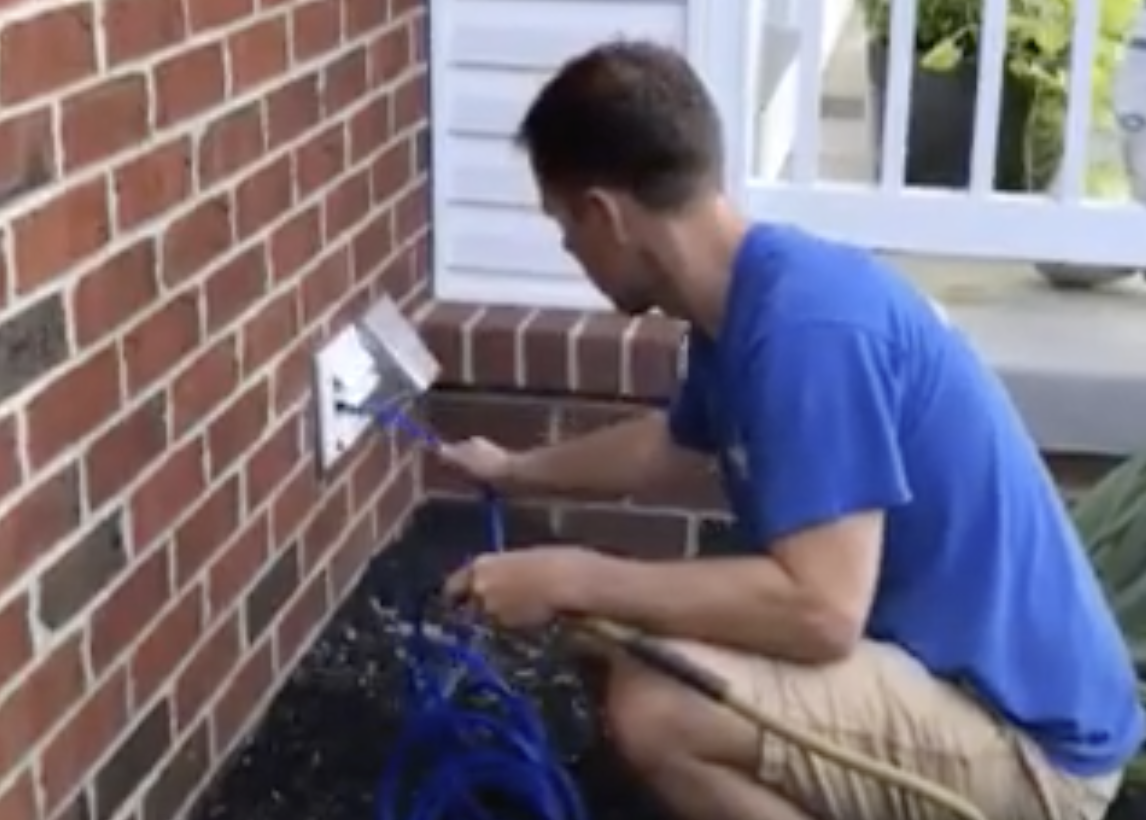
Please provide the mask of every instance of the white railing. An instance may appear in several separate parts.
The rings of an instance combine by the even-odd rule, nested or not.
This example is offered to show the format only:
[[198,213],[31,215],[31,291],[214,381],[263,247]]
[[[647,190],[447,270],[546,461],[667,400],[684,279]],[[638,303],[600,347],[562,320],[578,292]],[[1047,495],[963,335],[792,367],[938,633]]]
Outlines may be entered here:
[[[1093,112],[1097,109],[1092,70],[1100,46],[1101,0],[1045,0],[1045,9],[1073,8],[1073,20],[1066,20],[1065,108],[1056,182],[1046,190],[1011,192],[996,190],[995,181],[1004,69],[1008,56],[1008,16],[1019,1],[1033,7],[1031,0],[984,0],[977,53],[964,56],[977,70],[972,147],[966,184],[955,189],[913,185],[906,175],[912,80],[919,59],[914,47],[918,5],[929,0],[894,0],[890,5],[882,135],[870,180],[848,182],[822,177],[819,165],[825,137],[822,120],[825,10],[830,0],[789,4],[799,43],[791,78],[797,90],[772,103],[795,106],[787,113],[768,110],[758,118],[766,0],[722,3],[709,0],[697,16],[692,52],[712,83],[727,124],[732,157],[728,178],[751,213],[765,219],[792,221],[835,236],[885,250],[934,255],[1140,267],[1146,265],[1146,208],[1132,201],[1095,198],[1087,190],[1088,170],[1105,149]],[[783,172],[768,160],[769,123],[788,123],[793,132],[785,140],[786,160]]]

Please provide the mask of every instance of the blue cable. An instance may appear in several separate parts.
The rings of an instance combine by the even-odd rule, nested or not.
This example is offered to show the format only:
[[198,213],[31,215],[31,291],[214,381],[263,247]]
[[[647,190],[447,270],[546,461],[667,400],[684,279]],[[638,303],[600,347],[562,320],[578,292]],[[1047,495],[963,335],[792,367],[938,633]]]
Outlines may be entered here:
[[[424,601],[410,612],[411,631],[404,647],[407,654],[404,699],[407,714],[383,771],[377,794],[376,820],[506,820],[586,820],[585,809],[571,776],[550,747],[543,722],[531,703],[513,691],[475,644],[470,624],[458,623],[444,627],[441,636],[431,636],[425,628]],[[430,431],[393,407],[362,407],[380,427],[398,428],[425,445],[436,448],[441,441]],[[483,502],[489,547],[500,552],[507,544],[502,499],[490,488],[484,487]]]

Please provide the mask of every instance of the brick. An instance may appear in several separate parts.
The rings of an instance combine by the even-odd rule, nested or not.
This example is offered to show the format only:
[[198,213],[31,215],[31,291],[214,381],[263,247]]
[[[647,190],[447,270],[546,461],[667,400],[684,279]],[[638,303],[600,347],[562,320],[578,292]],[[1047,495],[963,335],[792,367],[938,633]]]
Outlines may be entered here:
[[541,311],[531,322],[524,344],[524,381],[531,389],[544,390],[568,390],[572,376],[570,369],[569,338],[581,319],[580,315],[571,311]]
[[154,240],[146,238],[119,252],[80,279],[72,294],[71,307],[72,319],[77,344],[82,348],[120,329],[129,321],[137,316],[158,298],[158,288],[155,275],[156,255]]
[[20,673],[33,658],[33,650],[29,616],[29,601],[25,595],[19,595],[0,607],[0,668],[5,669],[5,675],[13,678]]
[[129,724],[127,675],[121,672],[114,674],[84,700],[78,711],[53,738],[42,755],[40,780],[46,809],[45,814],[50,815],[63,805],[75,784],[80,783],[90,774],[100,756],[112,746],[118,735]]
[[205,720],[194,728],[180,744],[173,755],[160,770],[143,797],[140,820],[169,820],[180,815],[180,811],[202,781],[206,778],[212,763],[208,725]]
[[[348,126],[350,145],[350,157],[352,164],[356,164],[376,152],[389,141],[393,132],[392,108],[388,96],[380,96],[366,102],[358,111],[351,115]],[[398,153],[408,155],[409,147],[407,141],[400,141],[383,153]],[[386,194],[397,189],[402,185],[396,185],[386,189]]]
[[630,510],[617,507],[603,508],[578,507],[564,509],[559,517],[558,534],[562,540],[585,543],[610,552],[645,559],[679,559],[686,556],[689,545],[689,518],[679,513],[643,510]]
[[305,464],[294,473],[276,496],[272,509],[272,543],[285,543],[295,532],[305,519],[319,496],[319,487],[313,466]]
[[378,213],[359,229],[352,242],[353,274],[354,282],[359,283],[378,278],[379,269],[393,253],[395,246],[395,239],[392,229],[392,220],[387,212]]
[[247,596],[244,603],[245,638],[249,646],[257,643],[262,634],[268,629],[297,590],[301,581],[299,548],[297,544],[292,544],[276,557],[274,561]]
[[67,465],[32,488],[26,496],[0,517],[0,544],[6,545],[0,552],[0,590],[7,588],[21,577],[32,564],[58,542],[78,528],[83,507],[78,473],[74,465]]
[[198,294],[185,292],[175,297],[129,332],[123,340],[123,354],[126,366],[129,393],[133,395],[141,391],[169,372],[198,346],[200,339],[200,310]]
[[309,325],[317,321],[328,313],[350,289],[352,281],[352,269],[348,247],[343,246],[330,253],[305,275],[301,285],[300,299],[302,310],[302,321],[304,325]]
[[555,416],[552,401],[525,396],[469,396],[442,392],[431,395],[428,406],[429,425],[440,435],[453,441],[474,436],[484,436],[513,449],[525,449],[551,442]]
[[355,39],[385,24],[388,18],[388,6],[381,4],[358,3],[353,0],[339,0],[342,4],[346,39]]
[[150,107],[146,77],[141,73],[134,73],[107,80],[95,87],[80,92],[61,102],[61,137],[65,170],[70,171],[104,159],[142,142],[149,132]]
[[269,549],[269,521],[266,515],[261,515],[246,522],[239,535],[216,560],[210,569],[207,586],[207,595],[210,617],[217,617],[230,608],[266,565]]
[[39,812],[32,777],[24,772],[0,791],[0,815],[7,820],[39,820],[43,816]]
[[325,114],[329,117],[349,107],[365,94],[369,86],[367,50],[363,45],[357,48],[347,49],[329,64],[324,73],[323,85],[324,93],[323,101]]
[[5,498],[20,486],[23,479],[23,470],[19,456],[19,446],[18,435],[15,421],[13,417],[0,419],[0,501]]
[[121,364],[117,347],[105,347],[58,377],[33,399],[27,410],[27,451],[31,465],[36,468],[47,464],[111,418],[121,407]]
[[209,124],[199,141],[198,167],[200,188],[205,189],[258,160],[264,154],[266,142],[262,120],[262,106],[258,101],[229,112]]
[[[291,81],[279,89],[271,91],[266,98],[266,112],[268,147],[274,149],[303,135],[321,121],[322,111],[319,78],[316,74],[309,74]],[[325,0],[319,0],[325,5]]]
[[170,599],[169,560],[165,551],[159,550],[134,565],[107,598],[97,608],[91,618],[88,635],[88,646],[93,674],[100,675],[120,658],[129,645],[143,633]]
[[165,394],[159,393],[144,403],[134,408],[92,443],[85,460],[87,493],[89,508],[98,509],[113,496],[134,482],[163,455],[168,445],[168,403]]
[[259,446],[247,461],[245,478],[248,508],[256,509],[277,491],[300,463],[302,456],[298,421],[289,417],[270,437]]
[[337,184],[325,199],[324,216],[324,235],[328,242],[338,241],[341,236],[367,216],[370,209],[370,182],[367,172],[360,172],[352,175]]
[[225,685],[212,715],[214,740],[214,753],[217,758],[222,758],[237,740],[251,715],[273,689],[274,671],[271,643],[268,641],[252,649],[241,665],[236,675]]
[[298,198],[304,199],[342,174],[347,164],[347,154],[346,135],[343,126],[339,124],[329,127],[305,141],[295,152],[296,181]]
[[[373,83],[377,86],[389,84],[413,63],[413,44],[409,26],[396,26],[385,33],[370,45],[370,72]],[[356,13],[365,13],[365,6],[370,5],[351,2],[347,6],[360,10]]]
[[189,8],[189,19],[192,31],[199,32],[229,25],[252,13],[254,9],[254,0],[196,0]]
[[33,303],[0,321],[0,402],[11,398],[46,375],[68,357],[67,324],[63,303],[58,295],[52,295]]
[[623,362],[623,351],[626,335],[632,327],[632,320],[628,317],[610,313],[601,313],[589,316],[582,325],[573,343],[575,368],[570,388],[580,394],[603,396],[617,396],[622,394],[624,385]]
[[117,510],[99,522],[47,569],[39,579],[39,621],[47,628],[57,630],[65,626],[106,588],[126,568],[129,559],[121,513]]
[[241,182],[235,190],[236,233],[240,240],[248,238],[261,230],[287,212],[294,202],[294,191],[293,168],[289,156],[284,155],[253,173]]
[[227,336],[204,351],[181,373],[175,378],[171,390],[173,435],[179,437],[222,406],[239,386],[240,371],[235,339]]
[[223,50],[220,43],[212,42],[177,54],[156,66],[154,76],[154,91],[156,103],[155,123],[157,127],[165,128],[203,112],[222,101],[226,93],[226,81]]
[[251,386],[228,407],[220,415],[209,427],[206,435],[211,477],[216,477],[228,471],[238,460],[252,448],[265,431],[270,415],[270,393],[268,383],[264,380]]
[[341,14],[338,4],[324,0],[310,0],[310,2],[300,3],[295,5],[292,27],[294,33],[293,42],[293,58],[296,63],[305,62],[331,51],[339,45],[341,38]]
[[166,212],[187,199],[192,187],[192,158],[189,138],[180,137],[156,147],[120,166],[114,173],[117,209],[117,225],[122,230],[134,228]]
[[134,59],[145,57],[182,42],[186,38],[187,28],[183,3],[178,0],[115,0],[105,3],[103,25],[109,64],[116,65]]
[[15,687],[0,704],[0,771],[11,771],[26,758],[27,751],[50,732],[73,704],[79,702],[84,695],[86,683],[78,638],[73,636],[41,659],[32,669],[26,678]]
[[274,413],[281,415],[296,407],[308,395],[311,382],[313,356],[317,340],[316,333],[304,336],[285,353],[272,373]]
[[12,227],[13,256],[17,293],[27,293],[52,281],[101,249],[110,239],[111,226],[106,185],[101,178],[74,187],[61,193],[39,208],[17,219]]
[[94,73],[97,65],[92,5],[84,2],[50,10],[9,23],[0,34],[0,105],[7,106],[56,91]]
[[305,585],[300,593],[295,596],[285,607],[275,635],[278,648],[277,655],[280,665],[289,668],[293,667],[301,652],[307,649],[314,635],[326,622],[330,607],[330,602],[327,595],[327,580],[324,573],[316,573]]
[[308,575],[324,562],[325,557],[336,545],[342,532],[351,516],[349,504],[350,497],[344,484],[328,494],[304,529],[301,538],[302,575]]
[[185,593],[155,621],[134,650],[130,660],[130,672],[133,684],[133,699],[136,704],[147,703],[169,678],[184,659],[189,648],[195,645],[202,635],[205,627],[203,595],[200,587],[193,587]]
[[200,440],[193,439],[170,455],[148,479],[136,489],[131,498],[131,506],[133,526],[132,542],[137,552],[153,542],[184,512],[194,504],[205,487],[204,454]]
[[0,196],[0,203],[9,204],[26,194],[39,189],[57,178],[57,166],[54,151],[53,126],[53,111],[47,107],[0,119],[0,188],[3,192]]
[[[410,140],[401,140],[385,149],[372,164],[371,171],[373,188],[378,198],[389,197],[392,192],[404,188],[413,177],[414,169],[413,149]],[[391,132],[393,127],[391,122],[388,127]]]
[[231,538],[240,526],[242,510],[241,489],[238,479],[233,477],[214,490],[196,508],[189,517],[175,532],[174,539],[175,574],[177,587],[181,589],[190,583]]
[[394,123],[395,132],[400,132],[426,120],[426,110],[425,101],[428,95],[428,74],[422,70],[402,81],[398,87],[393,91]]
[[235,33],[228,41],[228,45],[233,93],[241,93],[260,85],[284,73],[289,66],[289,41],[288,18],[284,15],[262,20]]
[[162,241],[162,274],[164,282],[170,286],[184,282],[199,272],[229,249],[233,240],[230,199],[224,194],[201,201],[190,211],[173,222],[164,234]]
[[433,303],[418,318],[418,326],[426,344],[441,364],[442,374],[439,383],[445,387],[464,382],[464,371],[467,349],[466,328],[474,319],[477,309],[469,305],[442,303]]
[[319,254],[321,246],[321,227],[319,209],[314,206],[294,215],[272,234],[270,241],[270,256],[272,272],[275,281],[279,283],[291,280],[297,275]]
[[519,374],[519,349],[523,347],[520,341],[523,327],[533,318],[535,311],[517,307],[507,307],[490,314],[482,320],[480,326],[481,332],[473,336],[472,343],[473,377],[476,383],[492,388],[523,386],[523,374]]
[[207,638],[192,654],[189,662],[175,682],[174,697],[174,715],[177,729],[181,730],[192,723],[199,717],[204,707],[218,691],[221,685],[242,657],[242,638],[238,617],[232,616],[220,623]]
[[672,394],[678,382],[677,366],[684,329],[684,324],[666,318],[643,317],[628,346],[625,367],[628,374],[628,386],[630,394],[639,398],[662,399]]
[[[244,371],[249,375],[258,371],[262,366],[287,348],[299,331],[299,318],[295,294],[288,291],[275,298],[263,306],[242,328],[242,358]],[[4,484],[0,478],[0,488]]]
[[171,747],[173,741],[169,704],[165,701],[159,701],[124,738],[99,770],[94,779],[94,803],[92,820],[112,820],[120,809],[131,797]]
[[429,221],[430,207],[430,194],[428,186],[423,183],[419,183],[412,189],[403,194],[394,205],[395,232],[400,236],[407,237],[414,236],[423,230]]
[[253,246],[235,256],[209,276],[204,288],[207,332],[210,336],[228,326],[251,308],[267,292],[268,276],[265,249],[261,246]]

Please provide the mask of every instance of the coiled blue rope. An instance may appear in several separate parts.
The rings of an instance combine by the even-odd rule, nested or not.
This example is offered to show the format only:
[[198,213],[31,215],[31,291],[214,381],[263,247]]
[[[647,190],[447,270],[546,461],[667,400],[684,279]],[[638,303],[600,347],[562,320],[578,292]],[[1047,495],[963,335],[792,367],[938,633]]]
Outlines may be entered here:
[[[426,629],[422,602],[409,615],[411,630],[404,647],[407,655],[404,698],[405,718],[378,787],[376,820],[561,820],[585,820],[585,811],[572,778],[550,747],[541,718],[530,702],[514,692],[476,645],[472,625],[460,622],[433,635]],[[434,449],[441,443],[434,434],[398,410],[383,407],[366,409],[379,426],[398,429]],[[483,500],[489,547],[497,551],[505,548],[504,511],[499,497],[486,487]]]

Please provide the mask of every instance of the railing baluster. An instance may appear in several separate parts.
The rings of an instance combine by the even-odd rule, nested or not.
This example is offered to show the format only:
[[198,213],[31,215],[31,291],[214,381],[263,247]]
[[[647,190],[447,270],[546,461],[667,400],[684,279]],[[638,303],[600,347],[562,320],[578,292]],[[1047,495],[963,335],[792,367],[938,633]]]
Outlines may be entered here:
[[822,43],[824,22],[823,3],[804,0],[799,6],[798,24],[799,36],[798,61],[799,68],[798,83],[797,125],[793,153],[793,180],[799,184],[814,183],[818,177],[820,154],[820,132]]
[[917,57],[915,52],[917,0],[898,0],[892,3],[888,51],[888,72],[881,152],[879,185],[885,191],[899,190],[903,187],[912,78]]
[[1094,106],[1092,90],[1100,23],[1100,0],[1076,0],[1071,47],[1070,74],[1067,92],[1067,106],[1064,131],[1064,147],[1058,175],[1058,197],[1065,202],[1077,201],[1085,197],[1089,154],[1089,145]]
[[979,44],[977,82],[970,186],[975,195],[993,192],[996,184],[996,164],[1002,96],[1002,86],[1005,67],[1004,63],[1007,41],[1008,0],[985,0]]

